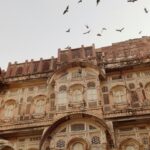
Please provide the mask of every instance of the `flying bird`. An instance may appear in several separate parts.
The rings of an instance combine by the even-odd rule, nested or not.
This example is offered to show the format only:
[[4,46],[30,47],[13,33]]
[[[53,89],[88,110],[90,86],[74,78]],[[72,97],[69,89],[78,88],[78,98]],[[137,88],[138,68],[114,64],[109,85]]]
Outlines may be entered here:
[[141,34],[143,32],[141,31],[140,30],[138,34]]
[[63,14],[63,15],[67,13],[69,10],[69,4],[64,11]]
[[68,30],[65,31],[68,33],[70,32],[70,27]]
[[138,0],[128,0],[128,2],[136,2]]
[[104,33],[102,32],[107,30],[108,29],[104,27],[101,29],[101,33]]
[[103,27],[102,30],[107,30],[107,28]]
[[120,29],[116,29],[116,31],[121,32],[124,30],[124,27]]
[[88,29],[89,29],[89,26],[87,25],[84,26]]
[[148,12],[147,8],[144,8],[145,13],[149,13]]
[[97,6],[99,4],[100,0],[97,0]]
[[83,0],[79,0],[78,3],[81,3],[82,1]]
[[97,35],[98,36],[100,36],[98,37],[102,36],[99,32]]
[[88,34],[92,31],[90,29],[89,31],[82,33],[84,34]]

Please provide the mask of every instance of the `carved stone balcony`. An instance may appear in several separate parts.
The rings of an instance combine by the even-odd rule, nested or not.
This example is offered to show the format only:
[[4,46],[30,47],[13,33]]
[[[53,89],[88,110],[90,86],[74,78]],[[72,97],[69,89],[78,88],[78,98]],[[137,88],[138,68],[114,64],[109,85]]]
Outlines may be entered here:
[[104,112],[104,117],[105,119],[112,118],[122,117],[135,116],[150,115],[150,106],[145,107],[141,106],[143,107],[133,108],[128,108],[120,110],[113,110],[109,112],[105,113]]

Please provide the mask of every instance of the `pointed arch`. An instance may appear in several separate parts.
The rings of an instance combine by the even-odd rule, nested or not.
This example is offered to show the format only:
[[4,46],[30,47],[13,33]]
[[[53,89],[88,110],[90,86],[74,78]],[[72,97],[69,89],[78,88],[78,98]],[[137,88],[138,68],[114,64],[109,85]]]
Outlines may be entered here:
[[68,121],[75,119],[89,119],[94,122],[98,124],[104,128],[107,135],[108,138],[109,136],[109,141],[108,139],[109,143],[112,143],[110,144],[114,145],[114,141],[113,136],[110,130],[110,129],[105,122],[101,119],[95,116],[89,114],[81,113],[75,113],[77,114],[72,114],[64,116],[65,117],[60,118],[54,122],[51,126],[44,130],[44,131],[42,135],[40,143],[39,150],[42,150],[44,143],[47,138],[52,136],[54,130],[57,129],[58,126]]
[[134,148],[136,150],[143,150],[142,144],[135,139],[131,138],[128,138],[124,140],[120,143],[119,148],[121,150],[126,150],[128,146],[130,146]]
[[10,143],[10,141],[4,139],[0,139],[0,144],[2,145],[1,150],[16,150],[12,147],[14,146]]

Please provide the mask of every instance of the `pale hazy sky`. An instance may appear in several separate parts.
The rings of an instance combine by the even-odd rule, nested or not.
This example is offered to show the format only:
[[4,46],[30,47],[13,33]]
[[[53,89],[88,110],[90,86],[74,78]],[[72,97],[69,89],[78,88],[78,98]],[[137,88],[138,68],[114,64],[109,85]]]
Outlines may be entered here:
[[[49,58],[52,56],[57,56],[57,52],[58,48],[64,49],[68,45],[73,48],[80,47],[82,44],[86,46],[92,45],[92,43],[95,43],[96,47],[100,47],[109,45],[112,43],[130,39],[133,38],[138,38],[142,36],[150,36],[150,13],[145,14],[144,10],[145,6],[150,12],[150,2],[150,0],[139,0],[133,3],[128,3],[127,0],[101,0],[100,4],[96,8],[96,0],[83,0],[83,3],[77,4],[78,0],[0,0],[0,66],[4,69],[6,69],[8,62],[15,62],[13,61],[23,62],[27,59],[33,59],[37,60],[41,57],[45,58]],[[107,27],[107,31],[103,32],[103,37],[97,37],[96,34],[100,32],[103,27]],[[87,35],[82,34],[88,30],[83,26],[87,24],[91,28],[91,33]],[[69,11],[66,15],[62,15],[63,12],[67,5],[69,5]],[[121,27],[125,27],[122,33],[116,32],[115,29],[123,28]],[[66,33],[65,31],[69,28],[71,28],[71,33]],[[143,34],[138,34],[140,30]]]

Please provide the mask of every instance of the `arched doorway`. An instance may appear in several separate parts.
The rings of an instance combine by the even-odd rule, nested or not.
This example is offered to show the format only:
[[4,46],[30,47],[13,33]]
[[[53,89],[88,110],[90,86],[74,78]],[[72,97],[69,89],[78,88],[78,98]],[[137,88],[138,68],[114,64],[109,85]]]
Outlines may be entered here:
[[98,118],[92,115],[79,113],[80,114],[73,114],[69,115],[57,120],[54,124],[45,130],[41,139],[40,146],[39,150],[45,150],[46,146],[50,146],[50,150],[58,149],[67,150],[91,150],[100,149],[107,150],[111,147],[108,145],[114,143],[110,132],[109,129],[105,123],[105,122]]

